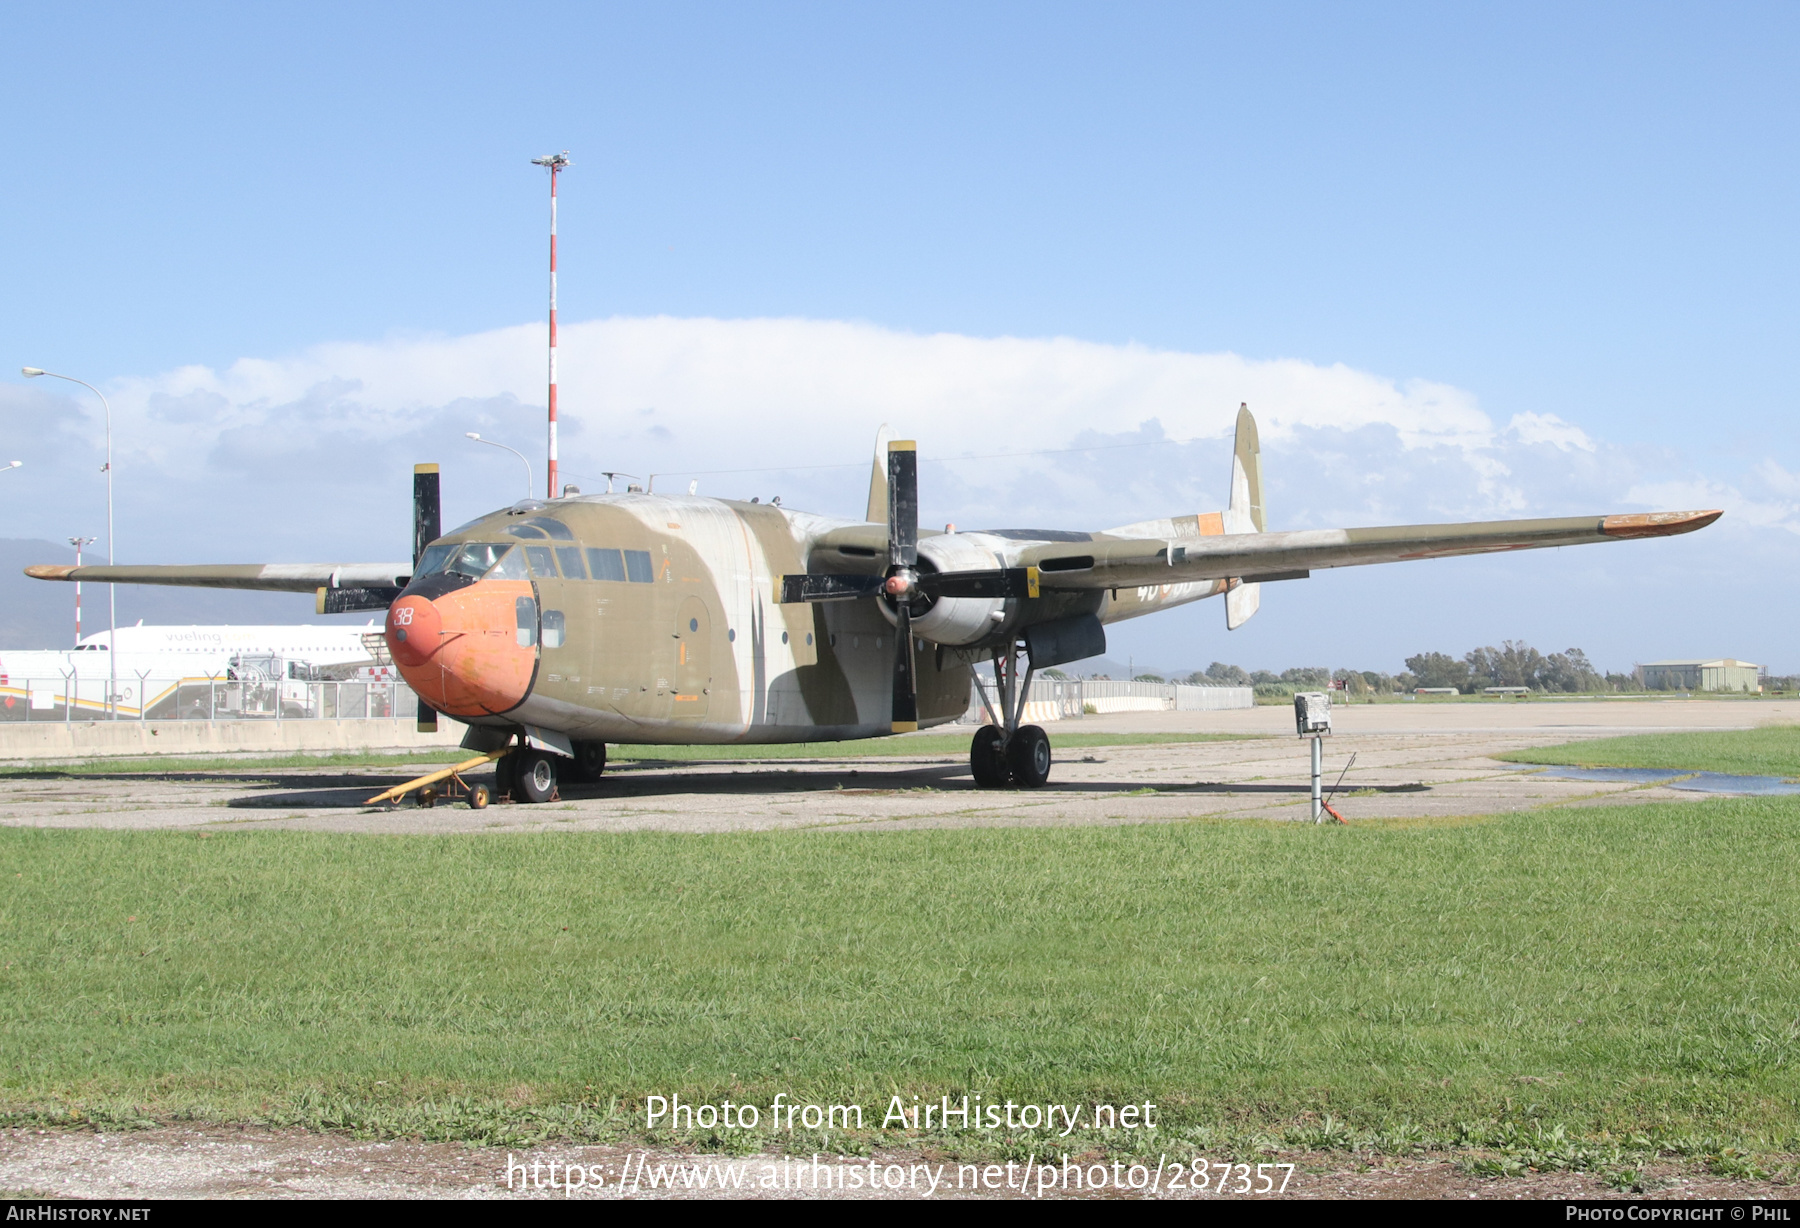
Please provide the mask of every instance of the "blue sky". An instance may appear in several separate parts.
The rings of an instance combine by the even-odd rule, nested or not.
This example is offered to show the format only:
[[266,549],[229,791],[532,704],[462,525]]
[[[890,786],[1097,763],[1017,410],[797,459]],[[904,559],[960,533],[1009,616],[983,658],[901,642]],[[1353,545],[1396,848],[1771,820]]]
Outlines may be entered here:
[[[1397,665],[1400,654],[1525,637],[1547,650],[1578,643],[1613,668],[1656,656],[1731,653],[1800,671],[1787,624],[1800,519],[1794,361],[1798,8],[1786,6],[603,5],[489,7],[16,6],[8,10],[0,169],[0,347],[8,360],[76,373],[119,393],[121,557],[156,560],[398,554],[405,465],[434,449],[471,509],[512,497],[510,458],[471,456],[462,427],[536,450],[540,396],[526,375],[433,382],[431,396],[373,395],[372,351],[410,371],[424,342],[462,352],[543,312],[544,183],[529,156],[570,149],[562,216],[565,321],[719,321],[852,322],[894,354],[913,336],[1076,340],[1100,354],[1235,355],[1368,374],[1429,418],[1433,386],[1494,424],[1487,443],[1405,445],[1389,417],[1338,429],[1330,396],[1292,420],[1271,444],[1277,526],[1641,509],[1683,495],[1733,512],[1708,534],[1676,543],[1365,572],[1269,590],[1259,619],[1227,640],[1218,611],[1176,614],[1118,633],[1141,661]],[[939,479],[939,514],[1008,509],[1116,524],[1221,497],[1231,378],[1192,385],[1211,404],[1185,428],[1115,372],[1088,401],[1093,439],[1207,435],[1212,441],[1016,475],[964,465]],[[697,397],[721,382],[661,369],[692,394],[661,396],[657,369],[607,381],[624,361],[596,331],[586,370],[569,369],[572,469],[715,467],[698,441],[719,431]],[[16,376],[0,379],[0,427],[27,468],[4,478],[16,536],[66,537],[86,513],[85,404]],[[920,404],[921,447],[945,455],[1072,443],[1080,414],[1048,427],[1015,387],[950,419]],[[860,461],[876,421],[829,433],[783,430],[783,405],[763,398],[755,410],[785,443],[766,463]],[[856,501],[826,476],[783,476],[788,502],[842,512]],[[843,387],[812,367],[825,332],[788,333],[795,385]],[[274,482],[306,510],[277,519],[192,512],[253,504]],[[694,360],[730,372],[740,333],[705,329]],[[907,430],[905,398],[855,407]],[[276,364],[282,379],[225,378],[247,361]],[[1064,479],[1098,486],[1079,500],[1048,495]],[[924,389],[948,404],[964,387],[939,380]],[[986,359],[946,366],[980,384]],[[725,392],[712,412],[742,418]]]

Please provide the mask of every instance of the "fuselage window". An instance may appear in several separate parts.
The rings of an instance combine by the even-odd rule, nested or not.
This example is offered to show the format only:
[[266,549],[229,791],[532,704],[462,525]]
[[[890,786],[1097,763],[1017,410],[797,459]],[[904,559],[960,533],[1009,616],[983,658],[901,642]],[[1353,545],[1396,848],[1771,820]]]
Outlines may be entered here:
[[442,572],[455,549],[456,545],[440,543],[428,546],[423,553],[415,570],[415,575],[430,575]]
[[533,575],[544,578],[557,578],[552,548],[547,546],[526,546],[524,549]]
[[555,547],[558,561],[564,578],[572,580],[586,579],[587,575],[582,556],[582,548],[575,546]]
[[499,561],[483,578],[495,580],[513,580],[522,581],[528,578],[525,561],[521,550],[508,548]]
[[549,649],[557,648],[563,645],[565,624],[563,611],[546,609],[542,613],[542,646]]
[[624,582],[626,578],[621,552],[617,549],[601,548],[589,548],[586,552],[591,577],[596,580]]
[[515,600],[516,641],[519,646],[530,647],[536,643],[537,635],[537,612],[535,599],[525,596],[520,596]]
[[649,551],[625,550],[624,555],[628,580],[635,583],[650,583],[655,580]]

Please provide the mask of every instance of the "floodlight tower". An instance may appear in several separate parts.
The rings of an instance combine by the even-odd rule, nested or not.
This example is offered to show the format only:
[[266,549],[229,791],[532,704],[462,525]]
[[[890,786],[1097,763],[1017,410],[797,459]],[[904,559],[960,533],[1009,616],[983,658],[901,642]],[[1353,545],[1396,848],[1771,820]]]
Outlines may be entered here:
[[[75,584],[75,645],[79,647],[81,639],[81,583],[78,579]],[[76,536],[67,539],[75,549],[76,555],[75,565],[78,570],[81,566],[81,555],[84,547],[93,543],[96,538]]]
[[557,259],[557,179],[559,172],[570,164],[568,151],[532,159],[533,164],[546,167],[550,173],[550,237],[548,399],[548,421],[547,498],[555,499],[559,492],[558,432],[557,421]]

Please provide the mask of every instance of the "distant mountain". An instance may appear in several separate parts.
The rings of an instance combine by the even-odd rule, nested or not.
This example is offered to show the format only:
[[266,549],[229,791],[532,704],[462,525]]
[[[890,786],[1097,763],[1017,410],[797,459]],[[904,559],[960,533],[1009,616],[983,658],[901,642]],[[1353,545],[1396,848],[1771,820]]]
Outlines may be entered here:
[[[123,585],[117,587],[118,622],[125,626],[141,621],[153,625],[270,625],[381,622],[379,613],[319,617],[310,595]],[[0,539],[0,649],[55,649],[73,644],[74,585],[34,580],[23,575],[25,565],[74,563],[74,552],[67,544],[25,539]],[[84,635],[107,628],[107,586],[85,583],[82,594]],[[87,552],[83,562],[96,562],[94,553]]]

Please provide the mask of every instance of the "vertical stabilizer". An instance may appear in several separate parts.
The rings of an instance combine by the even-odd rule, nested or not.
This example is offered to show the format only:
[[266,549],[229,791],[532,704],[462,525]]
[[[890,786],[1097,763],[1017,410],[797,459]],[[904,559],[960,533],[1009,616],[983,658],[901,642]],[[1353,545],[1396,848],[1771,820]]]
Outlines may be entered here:
[[1255,421],[1246,404],[1241,406],[1237,416],[1230,491],[1230,502],[1225,525],[1226,533],[1266,532],[1266,521],[1263,500],[1259,440]]
[[[1231,476],[1229,505],[1222,519],[1226,534],[1265,532],[1266,524],[1258,434],[1255,421],[1245,404],[1241,404],[1237,418]],[[1260,604],[1260,585],[1243,583],[1234,577],[1225,595],[1227,630],[1235,630],[1256,613]]]
[[884,423],[879,429],[876,437],[866,516],[868,522],[886,524],[889,516],[887,475],[888,461],[888,446],[894,437],[889,425]]

